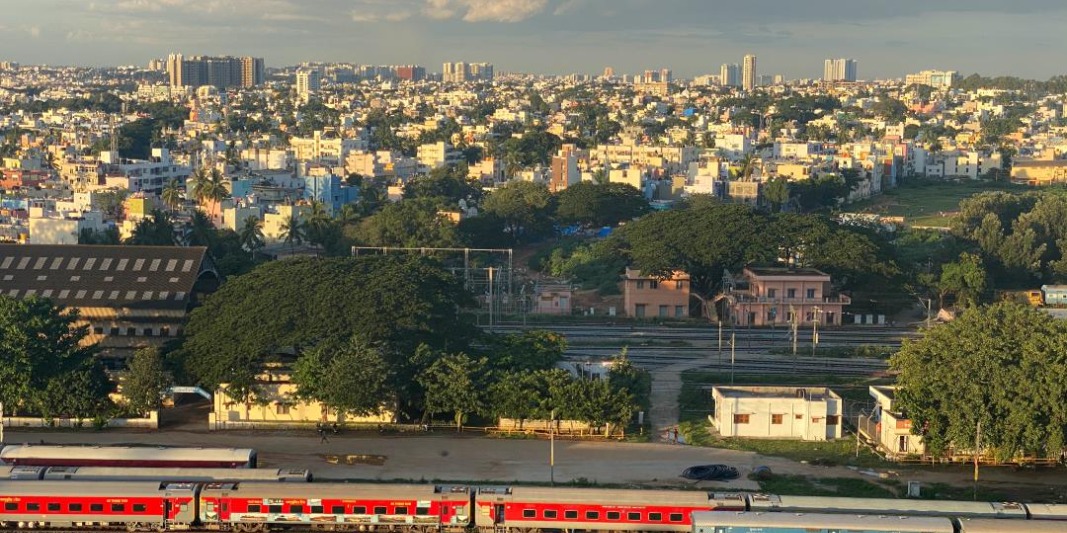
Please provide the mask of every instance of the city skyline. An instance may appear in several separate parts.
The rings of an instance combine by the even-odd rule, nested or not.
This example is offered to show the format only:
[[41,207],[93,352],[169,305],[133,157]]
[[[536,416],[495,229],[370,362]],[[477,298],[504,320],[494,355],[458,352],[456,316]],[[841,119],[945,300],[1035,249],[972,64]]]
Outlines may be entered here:
[[[30,64],[101,66],[139,64],[173,53],[264,57],[268,66],[294,65],[304,61],[340,61],[367,64],[418,64],[436,67],[455,58],[496,64],[499,70],[542,74],[599,73],[608,65],[618,74],[635,74],[650,68],[671,67],[679,78],[717,73],[721,64],[752,53],[760,58],[760,72],[795,78],[820,79],[825,57],[851,57],[864,64],[864,79],[903,77],[907,73],[929,68],[990,75],[1007,74],[1044,79],[1057,74],[1057,52],[1067,45],[1067,37],[1059,30],[1067,19],[1067,5],[1053,0],[1021,0],[1006,7],[991,0],[944,0],[933,6],[914,0],[900,0],[891,6],[861,5],[843,0],[814,0],[801,4],[757,0],[743,4],[695,0],[383,0],[99,0],[87,3],[64,0],[11,0],[0,25],[0,58]],[[983,37],[989,34],[1011,34],[1010,45]]]

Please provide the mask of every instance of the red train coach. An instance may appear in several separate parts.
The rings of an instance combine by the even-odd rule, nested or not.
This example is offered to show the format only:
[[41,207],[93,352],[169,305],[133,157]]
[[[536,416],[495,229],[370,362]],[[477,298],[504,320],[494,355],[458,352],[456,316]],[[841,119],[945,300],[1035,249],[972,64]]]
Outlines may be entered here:
[[195,518],[197,486],[192,484],[161,487],[159,483],[102,482],[86,483],[75,483],[52,481],[19,482],[15,481],[0,481],[0,528],[66,528],[80,526],[123,527],[130,531],[162,529],[165,524],[192,524]]
[[7,445],[0,450],[0,463],[8,465],[39,466],[45,467],[58,466],[139,467],[229,468],[256,468],[257,456],[255,450],[234,448],[135,447],[115,446],[26,445]]
[[636,490],[516,487],[482,487],[476,494],[476,525],[484,531],[492,531],[499,528],[526,530],[588,530],[684,532],[691,531],[693,511],[728,510],[745,510],[745,500],[739,494],[717,494],[704,492],[661,490],[656,491]]
[[354,484],[338,483],[288,484],[246,482],[237,484],[217,483],[204,485],[200,495],[200,523],[205,526],[229,526],[239,532],[266,531],[276,526],[314,525],[316,529],[355,530],[464,531],[470,524],[471,493],[467,487],[459,486]]

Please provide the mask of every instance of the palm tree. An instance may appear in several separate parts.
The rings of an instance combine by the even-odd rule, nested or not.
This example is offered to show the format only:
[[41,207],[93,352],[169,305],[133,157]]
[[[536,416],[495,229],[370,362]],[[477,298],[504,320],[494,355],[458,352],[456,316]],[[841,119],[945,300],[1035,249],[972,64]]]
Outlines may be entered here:
[[207,185],[204,194],[206,199],[212,202],[212,215],[217,215],[223,199],[229,198],[230,194],[228,190],[225,186],[225,181],[223,175],[217,168],[213,167],[210,172],[207,181]]
[[191,192],[193,197],[199,205],[206,198],[207,192],[210,187],[210,180],[206,167],[201,167],[196,170],[191,177],[192,181],[192,187]]
[[249,252],[254,257],[256,251],[264,245],[263,221],[251,214],[244,221],[239,234],[240,240],[243,248]]
[[187,228],[187,244],[193,246],[212,246],[215,240],[216,235],[214,225],[209,217],[202,211],[202,210],[198,209],[194,211]]
[[299,218],[296,213],[292,213],[288,219],[282,222],[281,231],[285,243],[290,245],[291,253],[295,252],[295,245],[303,243],[306,236],[305,229],[305,225]]
[[177,211],[177,208],[182,204],[183,198],[180,184],[177,179],[171,179],[166,184],[161,194],[161,198],[164,204],[173,211]]
[[351,225],[357,223],[360,218],[360,214],[359,207],[355,204],[349,203],[351,204],[344,204],[339,211],[335,219],[343,226]]

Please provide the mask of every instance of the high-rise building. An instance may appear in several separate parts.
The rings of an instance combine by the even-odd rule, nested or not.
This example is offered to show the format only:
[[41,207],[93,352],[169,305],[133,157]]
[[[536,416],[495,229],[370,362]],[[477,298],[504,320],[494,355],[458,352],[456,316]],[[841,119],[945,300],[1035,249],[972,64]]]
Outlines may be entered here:
[[235,86],[251,87],[264,82],[264,68],[262,58],[225,56],[219,57],[197,56],[185,56],[181,54],[170,54],[166,61],[169,85],[176,87],[198,87],[208,85],[223,89]]
[[442,71],[442,81],[448,83],[462,83],[468,81],[493,81],[495,74],[493,65],[489,63],[474,63],[468,64],[464,62],[458,62],[454,63],[444,63]]
[[839,81],[854,82],[857,80],[857,63],[854,59],[841,58],[837,59],[825,59],[824,66],[823,80],[833,82]]
[[420,81],[426,78],[426,72],[424,67],[416,65],[406,65],[402,66],[397,66],[392,70],[395,70],[395,77],[398,79],[408,81]]
[[742,86],[745,91],[751,91],[757,86],[757,60],[756,56],[752,54],[744,55],[743,61],[742,80]]
[[614,78],[615,74],[614,69],[611,67],[605,67],[603,75],[603,78],[607,79],[611,79]]
[[741,84],[741,67],[737,64],[724,64],[721,66],[719,80],[720,84],[725,87],[739,87]]
[[310,94],[321,89],[321,77],[320,72],[316,69],[299,70],[296,75],[296,86],[297,94],[304,98]]
[[672,70],[667,68],[660,69],[659,77],[659,81],[665,83],[673,83],[673,74]]

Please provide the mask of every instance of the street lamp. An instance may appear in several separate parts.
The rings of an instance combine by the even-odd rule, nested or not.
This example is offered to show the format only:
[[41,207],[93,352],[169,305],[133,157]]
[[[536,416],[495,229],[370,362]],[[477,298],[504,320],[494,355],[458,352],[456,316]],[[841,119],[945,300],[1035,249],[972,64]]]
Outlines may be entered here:
[[813,307],[813,326],[812,349],[812,357],[815,357],[816,353],[816,347],[818,343],[818,335],[819,313],[821,313],[821,309],[818,307]]

